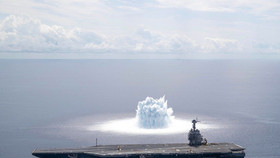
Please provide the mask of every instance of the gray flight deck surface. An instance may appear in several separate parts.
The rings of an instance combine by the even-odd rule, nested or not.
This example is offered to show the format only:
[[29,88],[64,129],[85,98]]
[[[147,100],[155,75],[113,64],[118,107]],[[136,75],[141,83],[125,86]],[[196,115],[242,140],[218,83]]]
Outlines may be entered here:
[[197,146],[191,146],[187,144],[141,144],[119,145],[106,145],[94,146],[85,148],[73,149],[63,149],[41,150],[34,150],[31,154],[40,158],[80,158],[115,157],[115,158],[120,157],[136,157],[140,158],[155,157],[174,157],[197,158],[195,157],[204,158],[213,158],[217,157],[222,158],[220,157],[227,158],[245,158],[244,148],[240,146],[230,143],[209,143],[209,144]]

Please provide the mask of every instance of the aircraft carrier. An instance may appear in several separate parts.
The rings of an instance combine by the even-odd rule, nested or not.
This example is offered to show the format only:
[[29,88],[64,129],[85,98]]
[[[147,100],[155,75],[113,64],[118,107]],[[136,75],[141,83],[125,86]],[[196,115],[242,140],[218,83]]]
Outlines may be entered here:
[[98,145],[86,148],[70,149],[35,150],[31,154],[40,158],[168,158],[204,158],[244,158],[245,156],[244,148],[238,145],[231,143],[208,143],[206,139],[202,137],[199,130],[195,126],[198,121],[196,120],[192,120],[193,126],[188,135],[189,143],[173,144],[140,144],[106,145]]

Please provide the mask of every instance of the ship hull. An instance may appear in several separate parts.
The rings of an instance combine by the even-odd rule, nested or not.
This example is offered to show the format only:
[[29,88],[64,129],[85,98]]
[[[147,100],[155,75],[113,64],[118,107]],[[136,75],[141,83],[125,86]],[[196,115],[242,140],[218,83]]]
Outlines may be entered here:
[[187,144],[132,144],[95,146],[86,148],[66,149],[37,150],[32,151],[32,155],[41,158],[113,158],[111,157],[118,158],[170,158],[174,157],[179,158],[244,158],[245,156],[244,148],[235,144],[229,143],[209,143],[211,144],[196,146],[190,146]]

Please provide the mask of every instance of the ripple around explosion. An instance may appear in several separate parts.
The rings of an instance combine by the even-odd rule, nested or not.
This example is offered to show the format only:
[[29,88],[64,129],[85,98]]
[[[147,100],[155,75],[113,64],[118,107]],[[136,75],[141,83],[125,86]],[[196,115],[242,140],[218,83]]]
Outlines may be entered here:
[[139,102],[137,107],[136,114],[136,119],[139,127],[141,128],[152,129],[167,128],[174,118],[174,116],[172,116],[173,112],[172,108],[168,108],[167,103],[164,96],[158,99],[155,99],[151,97],[147,97],[144,101]]
[[[98,123],[94,125],[87,128],[88,130],[92,131],[113,132],[129,134],[168,134],[185,133],[192,127],[191,120],[179,119],[174,117],[172,108],[168,108],[167,103],[164,96],[158,99],[154,99],[148,96],[145,100],[138,102],[136,113],[136,117],[128,118],[116,119]],[[209,128],[209,125],[199,123],[199,128],[202,129]]]

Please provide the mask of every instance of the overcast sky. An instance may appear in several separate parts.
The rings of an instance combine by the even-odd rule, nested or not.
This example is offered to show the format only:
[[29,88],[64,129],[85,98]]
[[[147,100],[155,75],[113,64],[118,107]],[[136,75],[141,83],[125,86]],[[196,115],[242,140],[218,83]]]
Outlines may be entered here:
[[263,57],[274,58],[280,56],[280,0],[165,0],[58,0],[0,0],[0,58],[180,58],[248,58]]

